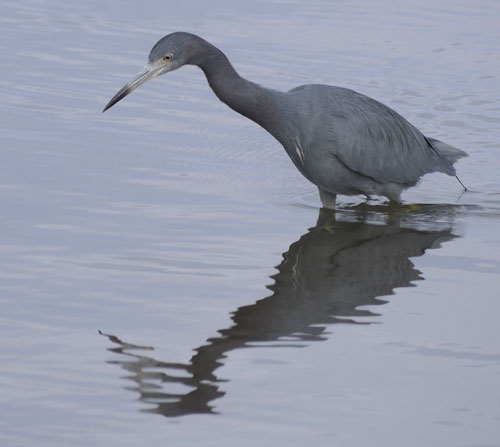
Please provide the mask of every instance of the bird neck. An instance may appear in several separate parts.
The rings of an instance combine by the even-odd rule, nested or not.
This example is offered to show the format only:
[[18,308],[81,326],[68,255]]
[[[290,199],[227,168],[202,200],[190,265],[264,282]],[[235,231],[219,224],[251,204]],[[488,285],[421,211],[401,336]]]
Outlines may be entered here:
[[218,49],[211,45],[204,58],[197,64],[204,72],[210,86],[218,98],[232,109],[257,123],[273,134],[275,119],[279,114],[278,97],[284,93],[265,88],[259,85],[245,79],[238,74],[231,64],[226,56]]

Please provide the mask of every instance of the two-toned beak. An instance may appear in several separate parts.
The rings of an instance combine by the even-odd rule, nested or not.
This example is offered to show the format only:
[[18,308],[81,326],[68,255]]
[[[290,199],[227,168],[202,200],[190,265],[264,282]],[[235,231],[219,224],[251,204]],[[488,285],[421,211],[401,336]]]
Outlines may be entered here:
[[150,79],[154,78],[167,71],[163,65],[159,66],[155,66],[151,64],[147,64],[141,72],[137,74],[135,78],[133,79],[117,92],[113,98],[109,101],[103,110],[104,112],[121,100],[141,85]]

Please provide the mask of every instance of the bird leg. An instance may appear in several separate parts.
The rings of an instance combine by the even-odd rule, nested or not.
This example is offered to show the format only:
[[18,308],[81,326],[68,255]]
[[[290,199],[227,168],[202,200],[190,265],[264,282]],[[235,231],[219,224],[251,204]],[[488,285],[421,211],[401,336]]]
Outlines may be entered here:
[[336,198],[336,194],[333,194],[318,187],[319,194],[323,207],[324,208],[331,209],[335,209]]

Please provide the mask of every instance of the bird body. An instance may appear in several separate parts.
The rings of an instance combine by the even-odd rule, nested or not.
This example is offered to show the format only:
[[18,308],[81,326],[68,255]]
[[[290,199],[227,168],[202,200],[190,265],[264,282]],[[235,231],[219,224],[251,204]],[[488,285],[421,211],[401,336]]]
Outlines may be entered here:
[[134,80],[122,88],[108,104],[106,110],[147,80],[186,64],[197,65],[204,71],[210,86],[218,98],[234,110],[254,121],[265,129],[281,143],[297,168],[305,177],[318,187],[323,207],[334,208],[337,194],[348,195],[382,195],[398,202],[403,190],[416,184],[424,174],[438,171],[451,175],[457,175],[452,163],[467,155],[464,151],[427,137],[395,111],[381,103],[364,95],[345,88],[317,84],[303,85],[286,92],[266,88],[245,79],[237,73],[225,55],[213,45],[193,34],[179,32],[165,36],[151,49],[148,66]]
[[[439,171],[455,176],[455,170],[450,162],[436,148],[432,146],[423,134],[401,116],[388,107],[364,95],[345,88],[322,85],[305,85],[287,92],[299,112],[298,122],[312,122],[315,126],[297,126],[300,131],[296,138],[295,148],[301,147],[301,172],[321,189],[332,194],[357,195],[383,195],[398,201],[402,190],[416,184],[422,175],[430,172]],[[284,147],[290,155],[294,150],[289,145]]]

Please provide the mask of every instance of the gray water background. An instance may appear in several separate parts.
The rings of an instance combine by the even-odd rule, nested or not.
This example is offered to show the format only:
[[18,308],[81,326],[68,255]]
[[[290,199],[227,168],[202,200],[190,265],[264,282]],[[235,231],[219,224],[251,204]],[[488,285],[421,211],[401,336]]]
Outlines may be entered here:
[[[500,446],[500,3],[495,1],[236,1],[130,2],[34,0],[1,2],[0,149],[0,446],[136,446],[141,445],[272,446]],[[340,212],[320,215],[316,189],[299,175],[278,143],[258,126],[233,112],[215,98],[200,70],[189,66],[148,83],[105,114],[100,112],[111,96],[143,66],[151,46],[166,33],[178,30],[195,32],[223,49],[242,76],[283,91],[305,83],[327,83],[357,90],[390,105],[427,134],[469,151],[470,157],[457,163],[460,178],[471,190],[463,195],[455,179],[439,174],[426,176],[420,185],[403,195],[408,206],[392,214],[383,204],[368,208],[358,205],[360,198],[342,198]]]

